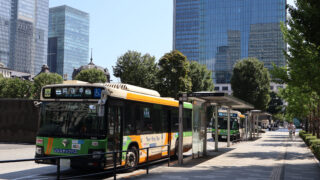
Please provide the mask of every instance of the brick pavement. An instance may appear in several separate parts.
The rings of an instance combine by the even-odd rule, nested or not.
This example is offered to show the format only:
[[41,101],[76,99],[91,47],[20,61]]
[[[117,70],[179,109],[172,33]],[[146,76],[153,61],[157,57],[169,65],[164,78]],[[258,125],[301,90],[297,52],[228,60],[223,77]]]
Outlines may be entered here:
[[139,173],[135,176],[119,175],[117,179],[151,179],[155,180],[172,179],[190,180],[199,179],[233,179],[237,180],[252,179],[272,179],[276,180],[281,179],[289,180],[294,179],[304,179],[308,180],[315,179],[320,179],[320,171],[319,162],[315,160],[310,150],[309,150],[298,136],[292,141],[288,139],[288,133],[282,130],[274,132],[268,132],[262,135],[262,138],[255,141],[243,142],[233,145],[229,148],[222,148],[220,153],[209,152],[209,157],[191,160],[185,163],[183,167],[175,166],[168,167],[162,166],[156,167],[150,170],[150,174]]

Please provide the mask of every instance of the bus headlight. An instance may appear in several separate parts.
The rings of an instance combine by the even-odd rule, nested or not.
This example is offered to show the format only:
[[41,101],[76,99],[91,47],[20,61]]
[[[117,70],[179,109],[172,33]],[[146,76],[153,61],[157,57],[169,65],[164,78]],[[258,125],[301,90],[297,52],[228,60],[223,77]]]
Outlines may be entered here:
[[43,147],[37,146],[36,147],[36,154],[41,155],[43,154]]

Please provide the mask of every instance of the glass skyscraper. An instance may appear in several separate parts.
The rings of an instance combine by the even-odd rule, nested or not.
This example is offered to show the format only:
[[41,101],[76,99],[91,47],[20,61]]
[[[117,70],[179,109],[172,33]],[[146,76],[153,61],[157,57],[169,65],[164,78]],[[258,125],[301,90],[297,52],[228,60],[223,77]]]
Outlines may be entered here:
[[0,63],[4,64],[7,68],[8,65],[10,53],[10,27],[11,9],[11,2],[7,0],[0,0]]
[[286,48],[280,28],[280,22],[286,22],[286,9],[285,11],[286,0],[174,0],[174,31],[173,48],[180,51],[187,56],[188,60],[194,60],[206,65],[213,73],[213,78],[216,83],[230,83],[231,76],[234,63],[238,60],[249,57],[255,57],[264,62],[266,68],[272,68],[272,63],[279,65],[285,65],[285,60],[282,50]]
[[0,0],[0,62],[9,68],[17,71],[36,74],[40,71],[42,65],[46,64],[47,54],[47,46],[48,22],[49,0]]
[[56,72],[61,75],[63,75],[65,79],[71,79],[74,68],[77,68],[88,63],[89,39],[89,14],[71,7],[63,5],[58,7],[50,8],[49,15],[48,57],[48,65],[51,72]]

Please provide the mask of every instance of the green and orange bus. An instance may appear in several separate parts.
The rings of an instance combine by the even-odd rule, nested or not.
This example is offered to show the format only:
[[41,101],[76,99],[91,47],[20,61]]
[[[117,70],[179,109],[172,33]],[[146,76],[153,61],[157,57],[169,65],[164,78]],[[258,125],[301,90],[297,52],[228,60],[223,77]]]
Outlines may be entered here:
[[[66,81],[62,84],[48,85],[43,87],[40,102],[40,122],[36,140],[36,157],[62,156],[88,154],[100,154],[105,152],[120,151],[128,151],[117,155],[117,165],[131,167],[135,167],[140,163],[146,162],[147,150],[138,150],[142,148],[153,147],[170,144],[171,150],[171,155],[176,155],[178,144],[178,101],[171,98],[162,98],[157,91],[152,90],[126,84],[114,83],[97,83],[93,84],[80,81]],[[71,167],[76,168],[83,167],[106,168],[110,165],[113,165],[112,157],[97,155],[93,155],[89,157],[66,159],[64,163],[69,163]],[[184,152],[190,150],[192,145],[192,104],[188,103],[184,103],[184,116],[183,120],[184,128],[183,139]],[[149,156],[149,160],[153,160],[168,156],[168,147],[150,148]],[[37,160],[36,163],[56,164],[54,159],[48,160]]]
[[[240,140],[244,135],[244,130],[245,116],[243,115],[238,111],[231,110],[230,113],[230,140],[233,141]],[[227,114],[227,110],[221,109],[219,109],[218,114],[218,140],[225,141],[227,141],[227,121],[228,117]],[[214,122],[213,124],[212,133],[212,137],[215,138],[215,133]]]

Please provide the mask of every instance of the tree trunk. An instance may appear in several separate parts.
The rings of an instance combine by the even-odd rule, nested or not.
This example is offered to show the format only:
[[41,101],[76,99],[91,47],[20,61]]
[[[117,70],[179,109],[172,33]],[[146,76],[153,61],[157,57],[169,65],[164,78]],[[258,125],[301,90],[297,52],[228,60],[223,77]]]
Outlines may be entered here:
[[313,128],[312,135],[315,136],[316,134],[316,113],[314,108],[313,110],[313,116],[312,117],[313,121],[312,119],[313,123]]
[[320,136],[319,123],[320,120],[319,115],[319,103],[320,103],[318,100],[317,107],[317,118],[316,116],[317,120],[316,127],[317,134],[317,138],[319,138]]

